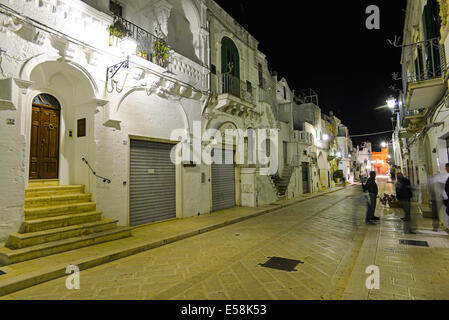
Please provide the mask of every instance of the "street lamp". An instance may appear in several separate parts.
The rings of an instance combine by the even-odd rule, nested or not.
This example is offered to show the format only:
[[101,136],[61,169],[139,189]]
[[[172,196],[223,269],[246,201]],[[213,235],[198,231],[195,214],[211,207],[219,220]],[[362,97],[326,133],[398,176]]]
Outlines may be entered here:
[[382,142],[381,145],[382,148],[386,148],[387,147],[387,143],[386,142]]
[[391,97],[387,100],[387,106],[392,110],[394,110],[396,106],[396,100],[393,96],[389,96]]
[[127,56],[126,60],[123,61],[112,66],[107,68],[107,72],[106,83],[108,83],[109,79],[112,79],[121,68],[129,68],[129,56],[135,54],[138,45],[136,41],[132,38],[128,36],[123,39],[120,42],[119,46],[123,54]]

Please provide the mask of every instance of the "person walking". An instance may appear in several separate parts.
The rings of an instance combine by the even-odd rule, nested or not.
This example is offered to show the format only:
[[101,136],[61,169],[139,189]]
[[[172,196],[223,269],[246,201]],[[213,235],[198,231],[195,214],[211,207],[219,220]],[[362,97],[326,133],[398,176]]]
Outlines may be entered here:
[[415,234],[412,229],[411,224],[411,199],[413,196],[411,188],[411,184],[409,180],[402,173],[398,173],[397,176],[398,179],[396,185],[396,195],[405,214],[405,216],[402,220],[404,221],[404,234]]
[[375,220],[380,220],[379,218],[375,217],[375,213],[377,201],[378,191],[378,187],[376,181],[376,174],[374,171],[370,172],[370,177],[367,181],[365,185],[363,185],[363,190],[368,193],[367,198],[367,206],[366,217],[365,221],[367,225],[374,225],[376,224],[372,221]]
[[396,179],[396,166],[394,165],[391,169],[390,173],[391,175],[391,180],[394,182]]

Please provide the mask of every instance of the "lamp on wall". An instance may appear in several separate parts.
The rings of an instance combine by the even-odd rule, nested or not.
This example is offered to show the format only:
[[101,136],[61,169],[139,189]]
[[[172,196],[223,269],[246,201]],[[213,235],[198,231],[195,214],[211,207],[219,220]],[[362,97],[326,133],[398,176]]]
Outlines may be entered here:
[[395,109],[396,105],[396,100],[393,96],[389,96],[391,97],[387,100],[387,104],[388,108],[392,109],[391,110]]
[[136,41],[132,38],[128,36],[121,40],[119,46],[123,54],[127,56],[126,60],[123,61],[107,68],[107,73],[106,80],[107,84],[110,78],[111,80],[117,73],[121,68],[129,68],[129,56],[134,54],[136,53],[137,45],[138,45]]

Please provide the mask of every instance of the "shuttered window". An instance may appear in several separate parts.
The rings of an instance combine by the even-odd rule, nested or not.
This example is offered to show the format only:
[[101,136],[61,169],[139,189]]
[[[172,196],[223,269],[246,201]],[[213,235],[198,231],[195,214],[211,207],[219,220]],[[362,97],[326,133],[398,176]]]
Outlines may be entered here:
[[240,79],[240,65],[239,54],[236,46],[232,40],[225,36],[222,40],[222,49],[221,47],[222,53],[221,57],[222,59],[222,73],[227,73],[231,70],[231,75],[239,79]]

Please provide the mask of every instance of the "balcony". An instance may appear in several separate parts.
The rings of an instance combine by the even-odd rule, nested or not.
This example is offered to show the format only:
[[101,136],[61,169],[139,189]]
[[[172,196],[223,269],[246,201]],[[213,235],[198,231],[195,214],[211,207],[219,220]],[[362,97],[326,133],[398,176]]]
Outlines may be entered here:
[[403,69],[403,84],[405,95],[405,105],[407,110],[413,110],[431,107],[437,103],[442,97],[445,91],[444,77],[446,70],[446,63],[444,46],[440,45],[439,38],[428,40],[403,47],[403,59],[402,63]]
[[423,129],[426,124],[426,116],[429,109],[425,108],[421,109],[402,111],[401,119],[401,126],[406,129],[407,133],[403,133],[402,136],[409,134],[414,134],[419,132]]
[[293,131],[293,136],[291,140],[294,142],[296,142],[307,145],[308,146],[312,146],[314,142],[314,138],[312,134],[304,131]]
[[[165,71],[170,77],[190,85],[201,91],[209,91],[209,70],[205,67],[174,51],[167,47],[170,52],[169,58],[160,63],[154,60],[154,42],[158,39],[163,40],[141,28],[131,22],[121,18],[116,18],[112,15],[99,10],[89,4],[79,0],[37,1],[20,1],[0,0],[4,10],[18,14],[56,31],[47,33],[29,23],[17,21],[15,26],[9,31],[16,32],[18,27],[24,30],[20,32],[27,35],[25,38],[38,45],[43,45],[47,39],[65,60],[73,61],[80,65],[87,63],[97,67],[107,67],[123,58],[122,51],[115,47],[119,42],[117,37],[110,37],[111,31],[110,27],[119,22],[123,34],[117,33],[122,36],[127,29],[129,35],[137,41],[140,47],[136,54],[143,58],[129,57],[132,64],[144,69],[155,69],[155,65],[148,61],[155,61],[166,70],[157,70],[161,73]],[[195,97],[199,95],[196,91],[190,95]],[[67,35],[61,38],[57,33]],[[76,41],[83,42],[82,46],[77,44]]]
[[114,37],[119,38],[129,37],[135,40],[137,43],[136,55],[142,58],[153,62],[166,69],[168,65],[168,53],[171,51],[167,44],[165,39],[156,36],[127,20],[118,16],[114,16],[114,21],[110,29],[110,38],[109,45],[112,46],[116,45],[117,41],[114,41]]
[[212,90],[218,95],[218,103],[216,109],[225,112],[230,113],[234,115],[241,116],[249,111],[253,111],[256,105],[255,98],[255,91],[252,85],[249,81],[245,82],[236,77],[227,73],[223,74],[212,75]]

